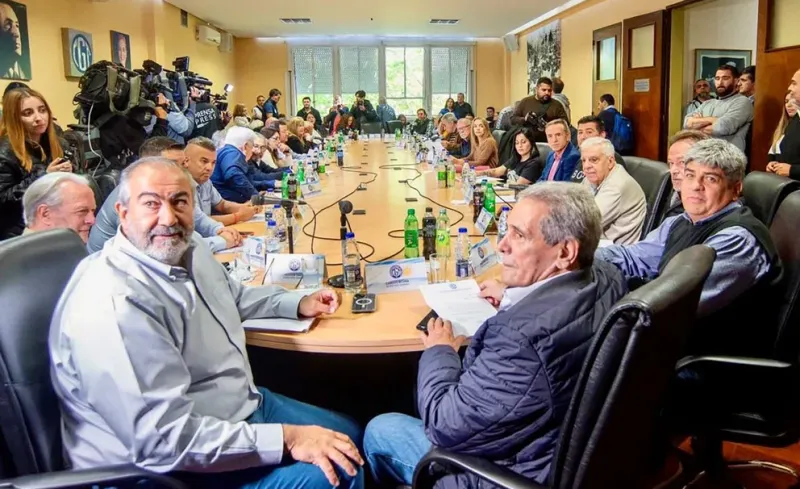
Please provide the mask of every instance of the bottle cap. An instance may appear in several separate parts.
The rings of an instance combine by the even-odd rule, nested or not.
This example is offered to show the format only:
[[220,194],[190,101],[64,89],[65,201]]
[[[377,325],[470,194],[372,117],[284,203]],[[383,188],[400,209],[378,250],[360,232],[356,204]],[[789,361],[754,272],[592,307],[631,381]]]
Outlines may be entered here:
[[511,207],[503,205],[505,206],[502,206],[502,211],[510,211],[510,208]]
[[415,215],[415,210],[413,209],[408,209],[408,215]]
[[276,226],[276,222],[273,220],[269,220],[268,222],[268,226]]
[[281,208],[281,204],[277,204],[277,203],[273,205],[274,210],[275,209],[277,209]]
[[459,228],[458,232],[461,233],[467,233],[467,228],[463,227],[462,227],[460,228]]
[[426,207],[425,210],[427,212],[431,212],[433,211],[432,207]]
[[346,235],[346,239],[351,239],[355,236],[353,232],[347,232]]

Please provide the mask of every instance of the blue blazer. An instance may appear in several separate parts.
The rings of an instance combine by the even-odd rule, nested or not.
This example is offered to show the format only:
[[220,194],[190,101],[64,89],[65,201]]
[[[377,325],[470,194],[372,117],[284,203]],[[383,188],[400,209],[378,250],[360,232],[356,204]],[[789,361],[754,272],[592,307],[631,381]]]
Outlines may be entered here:
[[[580,161],[580,153],[577,147],[570,142],[565,149],[560,163],[554,176],[553,181],[571,181],[572,174]],[[543,182],[548,180],[547,178],[550,172],[555,159],[555,152],[551,151],[548,155],[544,169],[538,182]]]
[[250,200],[251,196],[258,193],[258,191],[248,176],[248,165],[245,159],[245,155],[237,148],[231,145],[225,145],[217,151],[217,161],[212,174],[211,179],[213,185],[224,199],[233,202],[244,203]]

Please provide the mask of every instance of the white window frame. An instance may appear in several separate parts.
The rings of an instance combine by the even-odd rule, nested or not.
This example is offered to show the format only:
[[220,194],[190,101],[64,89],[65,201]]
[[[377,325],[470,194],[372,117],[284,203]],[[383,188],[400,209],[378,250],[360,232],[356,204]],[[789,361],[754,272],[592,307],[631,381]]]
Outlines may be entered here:
[[[287,114],[287,116],[292,116],[300,110],[296,99],[298,94],[297,87],[297,80],[294,71],[294,50],[289,48],[289,64],[290,68],[287,86],[291,88],[285,98],[291,102],[287,106],[290,110],[291,114]],[[298,48],[324,48],[331,49],[333,54],[333,63],[338,59],[338,50],[335,46],[315,45],[297,45]],[[335,98],[336,92],[336,86],[337,82],[336,75],[338,71],[334,66],[333,75],[333,95]],[[317,92],[314,90],[311,103],[315,105],[315,96]],[[312,55],[312,70],[314,65],[314,58]]]
[[[341,94],[340,48],[365,47],[378,47],[378,74],[379,96],[386,97],[386,80],[385,47],[421,47],[425,48],[424,57],[424,67],[423,106],[431,117],[437,114],[442,107],[436,108],[431,107],[432,88],[431,71],[431,47],[470,47],[467,68],[467,90],[465,94],[466,98],[474,107],[475,93],[475,72],[474,68],[475,48],[475,42],[428,42],[424,43],[401,39],[379,40],[372,39],[360,41],[347,40],[338,42],[331,37],[323,42],[317,41],[305,41],[301,40],[288,42],[288,53],[290,70],[287,74],[288,84],[291,92],[290,97],[291,111],[292,115],[299,110],[295,96],[296,84],[296,78],[294,72],[294,62],[293,47],[329,47],[333,49],[333,78],[334,95],[342,95],[345,105],[349,105],[354,94]],[[327,111],[328,107],[322,108],[316,107],[321,111]],[[373,100],[373,105],[377,106],[378,100]]]

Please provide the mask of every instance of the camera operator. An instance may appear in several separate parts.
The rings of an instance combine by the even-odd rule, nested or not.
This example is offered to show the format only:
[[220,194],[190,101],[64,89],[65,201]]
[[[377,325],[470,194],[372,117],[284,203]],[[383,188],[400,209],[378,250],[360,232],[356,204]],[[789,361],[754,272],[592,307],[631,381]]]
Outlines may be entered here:
[[196,102],[196,105],[194,114],[195,126],[190,139],[198,137],[204,137],[211,139],[216,131],[223,130],[225,125],[219,111],[211,101],[207,91],[195,86],[190,86],[190,97],[192,101]]
[[162,136],[169,137],[181,144],[184,144],[186,138],[191,135],[194,129],[194,103],[191,103],[186,113],[182,113],[174,102],[170,101],[165,95],[159,93],[156,101],[155,118],[147,129],[148,137],[153,137]]

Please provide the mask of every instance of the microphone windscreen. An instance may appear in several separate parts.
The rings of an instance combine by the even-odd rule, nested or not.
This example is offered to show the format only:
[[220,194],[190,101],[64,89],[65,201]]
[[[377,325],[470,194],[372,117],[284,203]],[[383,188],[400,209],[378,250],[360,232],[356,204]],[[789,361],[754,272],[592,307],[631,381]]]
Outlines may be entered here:
[[251,196],[251,201],[252,205],[256,206],[261,205],[261,201],[260,197],[262,197],[258,194],[255,194]]
[[343,200],[339,202],[340,213],[348,214],[353,211],[353,206],[351,202],[346,200]]

